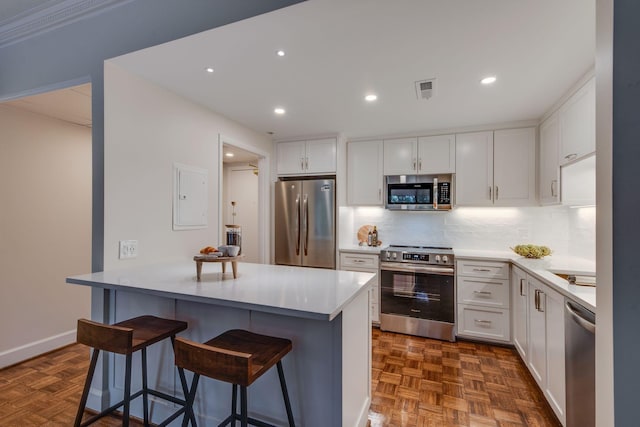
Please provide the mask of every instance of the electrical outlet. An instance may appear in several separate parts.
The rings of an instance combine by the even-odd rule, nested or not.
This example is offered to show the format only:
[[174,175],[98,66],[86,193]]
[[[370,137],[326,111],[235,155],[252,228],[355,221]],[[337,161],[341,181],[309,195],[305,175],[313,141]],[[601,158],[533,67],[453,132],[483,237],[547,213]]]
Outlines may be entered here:
[[123,240],[119,242],[119,258],[122,259],[134,258],[138,256],[138,240]]

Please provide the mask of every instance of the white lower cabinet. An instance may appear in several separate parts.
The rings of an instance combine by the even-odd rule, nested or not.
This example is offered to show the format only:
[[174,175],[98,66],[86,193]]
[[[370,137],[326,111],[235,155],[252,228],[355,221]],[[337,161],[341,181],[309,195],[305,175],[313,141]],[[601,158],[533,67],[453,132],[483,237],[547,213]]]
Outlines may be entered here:
[[563,426],[566,420],[565,373],[564,320],[564,297],[560,294],[533,277],[527,275],[528,327],[528,347],[526,363],[531,373],[543,392],[548,402]]
[[457,277],[457,336],[501,342],[510,342],[510,302],[509,279],[509,264],[505,262],[499,262],[468,260],[458,260],[456,265]]
[[348,271],[365,272],[377,274],[375,282],[370,291],[370,301],[371,319],[373,323],[379,323],[379,254],[367,254],[356,252],[340,251],[340,269]]
[[522,359],[526,362],[528,351],[528,331],[527,327],[528,305],[527,297],[528,293],[527,275],[525,271],[513,265],[511,272],[511,281],[512,285],[511,294],[512,295],[511,308],[513,315],[512,324],[513,342]]

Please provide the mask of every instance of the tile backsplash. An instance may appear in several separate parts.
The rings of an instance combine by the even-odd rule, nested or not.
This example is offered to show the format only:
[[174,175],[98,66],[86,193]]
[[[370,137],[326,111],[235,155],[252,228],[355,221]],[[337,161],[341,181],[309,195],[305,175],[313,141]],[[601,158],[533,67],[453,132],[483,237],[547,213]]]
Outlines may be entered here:
[[394,244],[449,246],[462,249],[508,250],[516,244],[531,243],[549,246],[556,254],[595,260],[595,207],[571,208],[564,206],[547,207],[497,208],[457,208],[447,212],[421,212],[391,211],[376,207],[339,207],[340,222],[339,245],[357,245],[357,231],[360,226],[368,224],[377,226],[383,246]]

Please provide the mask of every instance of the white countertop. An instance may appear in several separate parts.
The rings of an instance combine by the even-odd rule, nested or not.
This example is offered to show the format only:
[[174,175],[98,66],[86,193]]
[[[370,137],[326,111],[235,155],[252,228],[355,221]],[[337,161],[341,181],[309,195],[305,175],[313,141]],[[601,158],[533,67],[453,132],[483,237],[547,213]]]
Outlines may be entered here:
[[142,266],[68,277],[67,283],[91,286],[110,289],[146,293],[167,297],[274,313],[298,317],[332,321],[356,295],[370,288],[375,274],[323,269],[247,263],[242,262],[238,263],[238,277],[234,280],[228,265],[226,274],[222,276],[220,264],[214,263],[204,263],[200,283],[196,279],[196,264],[192,261]]
[[365,245],[359,246],[361,245],[344,245],[340,246],[339,251],[342,252],[360,253],[379,254],[381,250],[384,246],[378,246],[374,247]]
[[511,251],[492,251],[476,250],[454,249],[454,253],[457,259],[470,259],[508,261],[521,268],[567,297],[595,312],[596,308],[596,288],[587,286],[571,285],[565,280],[555,275],[554,272],[567,274],[586,275],[595,275],[595,262],[581,258],[557,256],[551,255],[541,259],[530,259],[519,256]]

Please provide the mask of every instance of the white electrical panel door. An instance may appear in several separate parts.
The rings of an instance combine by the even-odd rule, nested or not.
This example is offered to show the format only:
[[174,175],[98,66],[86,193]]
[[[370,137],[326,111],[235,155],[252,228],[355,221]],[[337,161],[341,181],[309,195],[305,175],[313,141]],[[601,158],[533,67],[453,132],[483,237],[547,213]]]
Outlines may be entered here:
[[208,174],[207,170],[189,166],[175,165],[175,177],[173,230],[202,228],[206,228],[207,224],[207,214],[208,198],[207,190]]

